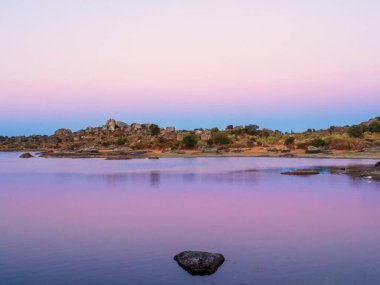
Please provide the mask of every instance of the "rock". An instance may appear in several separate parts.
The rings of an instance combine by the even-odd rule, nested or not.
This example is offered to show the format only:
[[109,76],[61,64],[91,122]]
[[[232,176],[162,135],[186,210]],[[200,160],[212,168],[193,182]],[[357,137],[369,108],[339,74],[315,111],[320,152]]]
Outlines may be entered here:
[[68,129],[63,128],[56,130],[54,134],[55,137],[62,139],[68,139],[72,137],[73,135],[72,131],[69,129]]
[[106,123],[106,129],[109,131],[114,132],[117,126],[117,124],[115,120],[113,119],[109,119]]
[[286,147],[279,150],[281,151],[279,152],[283,153],[287,153],[291,151],[291,149]]
[[363,148],[363,151],[366,152],[380,152],[380,147],[371,147],[367,148]]
[[279,150],[275,147],[270,147],[266,149],[268,150],[266,151],[273,152],[278,152]]
[[212,132],[208,130],[206,131],[204,131],[201,135],[201,140],[205,141],[209,141],[211,140],[213,136],[212,137]]
[[24,153],[20,155],[20,158],[33,158],[34,156],[32,154],[28,153]]
[[170,133],[175,132],[175,127],[171,126],[170,127],[166,127],[165,131],[166,133]]
[[316,154],[321,152],[321,149],[317,147],[312,146],[308,146],[307,151],[306,149],[305,153],[310,154]]
[[376,170],[380,170],[380,161],[376,163],[374,167],[375,167]]
[[218,253],[213,253],[198,251],[184,251],[174,257],[174,260],[185,270],[192,275],[210,275],[216,272],[219,267],[223,264],[225,259],[223,255]]
[[282,172],[281,174],[286,175],[316,175],[320,174],[320,172],[316,170],[310,170],[307,169],[303,170],[298,170]]

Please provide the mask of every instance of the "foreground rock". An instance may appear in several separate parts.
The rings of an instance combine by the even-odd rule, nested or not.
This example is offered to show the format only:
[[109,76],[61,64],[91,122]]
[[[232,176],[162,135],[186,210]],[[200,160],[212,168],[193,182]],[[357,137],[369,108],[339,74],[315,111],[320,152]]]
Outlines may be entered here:
[[20,155],[20,158],[33,158],[34,156],[32,154],[28,153],[24,153]]
[[223,255],[218,253],[213,253],[198,251],[185,251],[173,257],[175,261],[177,261],[180,266],[189,273],[193,275],[210,275],[216,272],[219,267],[223,264],[225,259]]
[[287,175],[316,175],[320,174],[320,172],[316,170],[294,170],[296,171],[291,171],[283,172],[280,174]]

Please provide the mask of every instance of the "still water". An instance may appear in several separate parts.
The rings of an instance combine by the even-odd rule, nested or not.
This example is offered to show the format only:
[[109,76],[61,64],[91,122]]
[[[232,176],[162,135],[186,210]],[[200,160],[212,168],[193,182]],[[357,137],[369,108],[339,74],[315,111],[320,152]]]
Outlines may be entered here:
[[[138,285],[163,284],[167,285],[196,284],[240,285],[247,284],[324,285],[339,284],[380,285],[380,183],[356,179],[343,175],[333,175],[325,171],[325,167],[376,163],[370,160],[300,159],[268,158],[176,158],[153,160],[108,161],[100,159],[18,159],[18,153],[0,153],[0,284],[129,284]],[[171,258],[182,250],[202,250],[224,253],[226,261],[213,276],[195,277],[182,270]],[[280,175],[280,171],[310,167],[321,168],[322,174],[308,177],[286,176]]]

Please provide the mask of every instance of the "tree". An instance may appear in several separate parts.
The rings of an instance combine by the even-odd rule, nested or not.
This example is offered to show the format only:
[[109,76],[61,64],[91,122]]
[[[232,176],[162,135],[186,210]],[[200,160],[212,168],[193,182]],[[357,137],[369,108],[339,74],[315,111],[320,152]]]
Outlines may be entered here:
[[125,145],[126,141],[126,140],[122,138],[118,138],[115,142],[115,145],[121,146]]
[[322,147],[326,145],[325,141],[321,138],[316,138],[312,140],[310,144],[311,146],[318,147]]
[[369,131],[372,132],[380,132],[380,122],[372,122],[368,127]]
[[360,125],[356,125],[349,127],[349,128],[347,132],[350,136],[358,138],[362,137],[363,133],[363,131],[364,131],[362,126]]
[[183,137],[182,143],[183,143],[185,147],[189,148],[193,148],[197,143],[197,139],[195,135],[187,135]]
[[160,130],[159,126],[155,124],[151,124],[149,128],[150,128],[150,131],[152,136],[156,136],[160,134]]
[[225,145],[230,143],[231,142],[227,135],[223,134],[218,134],[214,136],[214,140],[215,144],[220,145]]
[[245,133],[249,135],[257,135],[258,133],[259,126],[257,125],[249,124],[251,125],[246,125],[244,128]]
[[291,136],[290,136],[286,138],[285,137],[285,141],[284,143],[286,146],[293,145],[295,141],[295,137]]

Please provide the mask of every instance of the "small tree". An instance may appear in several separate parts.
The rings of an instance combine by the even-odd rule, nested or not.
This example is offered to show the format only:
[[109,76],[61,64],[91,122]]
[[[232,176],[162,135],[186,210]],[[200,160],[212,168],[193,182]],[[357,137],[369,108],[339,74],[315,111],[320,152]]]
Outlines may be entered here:
[[160,129],[158,125],[154,124],[153,124],[151,125],[150,126],[150,132],[152,136],[156,136],[160,134]]
[[376,133],[380,132],[380,122],[372,122],[368,127],[369,131],[372,132],[378,132]]
[[244,129],[245,133],[249,135],[257,135],[258,133],[259,126],[257,125],[250,124],[250,125],[245,126]]
[[322,147],[326,145],[325,141],[321,138],[316,138],[312,140],[310,144],[311,146],[318,147]]
[[214,140],[215,144],[220,145],[225,145],[231,143],[231,142],[228,136],[224,134],[218,134],[214,136]]
[[121,146],[125,145],[126,141],[126,140],[122,138],[118,138],[115,142],[115,145],[120,146]]
[[183,143],[185,147],[189,148],[193,148],[197,143],[197,139],[195,135],[185,135],[187,136],[183,137],[182,143]]
[[355,126],[351,126],[348,130],[349,131],[347,131],[350,136],[353,137],[359,138],[363,136],[363,131],[364,131],[362,126],[360,125],[353,125]]
[[293,145],[295,141],[295,137],[291,136],[290,136],[286,138],[285,139],[284,145],[285,144],[287,146]]

